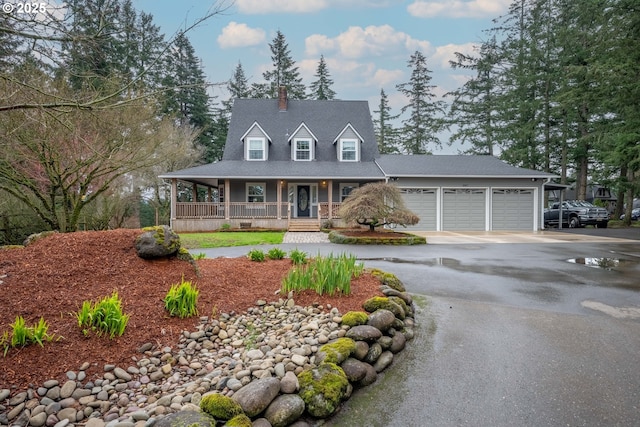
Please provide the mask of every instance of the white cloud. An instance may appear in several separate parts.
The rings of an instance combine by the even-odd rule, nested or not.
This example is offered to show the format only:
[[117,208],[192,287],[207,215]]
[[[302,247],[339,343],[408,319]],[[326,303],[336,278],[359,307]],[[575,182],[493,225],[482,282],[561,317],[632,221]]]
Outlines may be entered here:
[[289,13],[310,13],[317,12],[326,8],[329,6],[327,0],[236,0],[236,4],[240,13],[249,14]]
[[353,26],[333,39],[326,36],[317,34],[307,37],[305,41],[307,56],[317,56],[321,53],[335,52],[341,57],[353,59],[369,57],[378,57],[390,55],[399,56],[418,50],[425,52],[431,50],[430,42],[415,39],[403,32],[397,31],[389,25],[369,26],[365,28]]
[[217,37],[218,44],[222,49],[253,46],[265,43],[266,37],[265,31],[259,28],[251,28],[244,24],[231,21],[227,26],[223,28],[222,33]]
[[449,69],[450,67],[449,61],[456,60],[455,53],[456,52],[462,53],[466,55],[472,55],[477,52],[476,49],[476,44],[472,43],[468,43],[464,44],[449,44],[437,47],[434,54],[430,56],[430,61],[427,63],[440,65],[439,66],[444,69]]
[[384,91],[389,93],[389,90],[395,90],[395,85],[402,80],[405,73],[404,71],[400,70],[377,69],[374,74],[371,80],[372,85],[382,88],[388,88]]
[[420,18],[432,18],[438,16],[443,16],[457,18],[478,18],[495,17],[507,11],[512,0],[472,0],[468,1],[462,0],[452,0],[436,1],[416,0],[406,8],[412,16]]

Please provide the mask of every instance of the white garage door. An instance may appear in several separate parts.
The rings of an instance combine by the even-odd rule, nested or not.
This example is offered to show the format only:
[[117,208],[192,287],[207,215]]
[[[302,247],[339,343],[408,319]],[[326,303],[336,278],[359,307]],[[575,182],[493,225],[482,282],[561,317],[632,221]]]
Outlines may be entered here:
[[423,188],[402,188],[400,191],[404,200],[406,208],[410,210],[417,215],[420,219],[419,223],[413,226],[407,226],[406,230],[414,230],[433,231],[437,229],[436,189]]
[[486,228],[486,203],[485,190],[481,189],[443,189],[443,206],[442,229],[446,231],[459,230],[477,230],[484,231]]
[[532,230],[534,218],[534,191],[531,189],[494,189],[492,193],[492,230]]

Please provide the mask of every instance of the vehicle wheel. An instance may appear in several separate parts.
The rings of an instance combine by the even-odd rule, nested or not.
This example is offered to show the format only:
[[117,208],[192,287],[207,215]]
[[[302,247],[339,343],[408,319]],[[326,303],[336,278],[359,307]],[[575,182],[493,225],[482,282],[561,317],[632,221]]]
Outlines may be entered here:
[[569,228],[578,228],[580,227],[580,223],[578,218],[577,217],[573,217],[569,219]]

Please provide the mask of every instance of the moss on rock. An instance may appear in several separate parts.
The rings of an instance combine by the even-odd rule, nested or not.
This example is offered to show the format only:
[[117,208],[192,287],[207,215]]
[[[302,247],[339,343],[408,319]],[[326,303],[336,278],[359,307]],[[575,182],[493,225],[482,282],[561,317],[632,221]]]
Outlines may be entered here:
[[381,297],[377,296],[369,299],[363,303],[363,308],[368,312],[372,313],[379,309],[385,309],[391,311],[398,319],[404,320],[406,316],[404,311],[402,307],[393,301],[386,297]]
[[312,416],[318,418],[326,418],[333,414],[338,408],[341,401],[345,399],[348,394],[350,385],[345,373],[340,367],[332,363],[324,363],[316,368],[303,371],[298,376],[300,387],[300,391],[299,395],[305,403],[307,412]]
[[223,427],[252,427],[252,422],[250,418],[244,414],[239,414],[234,417],[226,422]]
[[342,318],[342,324],[352,327],[353,326],[362,325],[367,323],[368,319],[368,313],[361,311],[350,311],[345,314]]
[[216,419],[223,420],[229,420],[243,413],[242,407],[235,401],[229,397],[216,393],[213,393],[203,396],[200,405],[202,411],[210,415]]
[[324,354],[323,362],[328,363],[340,364],[350,356],[355,350],[355,341],[349,338],[342,337],[335,340],[335,341],[325,344],[320,347],[319,352]]
[[378,269],[373,269],[369,270],[370,274],[378,279],[382,284],[387,286],[400,292],[406,292],[406,289],[400,280],[394,274]]
[[397,304],[402,308],[406,316],[408,316],[412,315],[413,311],[411,307],[401,298],[396,296],[388,296],[389,300],[396,303]]

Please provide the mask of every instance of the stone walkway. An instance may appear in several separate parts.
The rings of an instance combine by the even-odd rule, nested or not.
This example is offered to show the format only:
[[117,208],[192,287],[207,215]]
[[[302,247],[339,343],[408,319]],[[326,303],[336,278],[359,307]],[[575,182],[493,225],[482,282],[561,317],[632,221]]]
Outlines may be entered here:
[[286,232],[283,238],[283,243],[329,243],[328,234],[323,232]]

